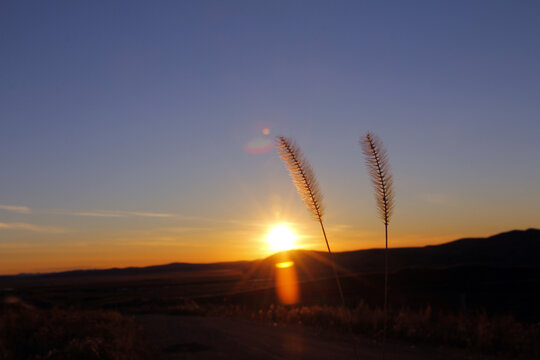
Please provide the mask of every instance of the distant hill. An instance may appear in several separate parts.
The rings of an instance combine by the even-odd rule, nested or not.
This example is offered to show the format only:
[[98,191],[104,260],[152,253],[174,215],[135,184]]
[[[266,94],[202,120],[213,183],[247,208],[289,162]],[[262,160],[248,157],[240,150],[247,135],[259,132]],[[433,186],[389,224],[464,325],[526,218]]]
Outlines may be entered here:
[[[439,245],[421,247],[393,248],[389,249],[389,267],[392,272],[406,269],[423,268],[442,268],[463,265],[479,265],[493,267],[540,267],[540,230],[536,229],[510,231],[485,238],[466,238]],[[324,252],[300,250],[275,254],[265,259],[253,261],[226,262],[207,264],[176,263],[145,267],[118,268],[101,270],[81,270],[44,274],[24,274],[12,276],[0,276],[0,280],[28,278],[67,278],[145,275],[199,271],[216,271],[233,270],[241,272],[250,277],[270,277],[274,270],[276,263],[288,260],[295,261],[300,278],[315,278],[328,273],[330,269],[329,255]],[[342,273],[384,272],[384,248],[335,253],[336,261]]]
[[[389,249],[389,264],[391,271],[395,271],[407,268],[438,268],[461,265],[482,265],[494,267],[540,267],[540,229],[529,229],[524,231],[516,230],[502,233],[486,238],[466,238],[439,245],[432,246]],[[339,263],[346,268],[360,272],[384,270],[383,266],[384,250],[380,249],[367,250],[341,253],[337,255]]]
[[[389,249],[389,266],[391,273],[406,269],[423,268],[444,268],[458,266],[520,267],[540,267],[540,229],[529,229],[524,231],[516,230],[499,234],[486,238],[466,238],[439,245],[421,247],[393,248]],[[297,250],[286,253],[279,253],[261,261],[257,273],[261,275],[271,272],[274,263],[287,260],[294,261],[297,266],[297,270],[301,278],[317,278],[324,274],[330,274],[330,269],[329,255],[325,252]],[[384,249],[363,250],[335,253],[335,258],[341,273],[359,273],[384,272]]]
[[251,261],[238,261],[234,262],[225,262],[201,264],[197,263],[172,263],[168,264],[143,267],[134,267],[120,268],[100,269],[74,270],[62,272],[44,273],[36,273],[0,276],[0,280],[35,279],[39,278],[46,279],[62,279],[82,277],[86,278],[91,277],[118,277],[141,276],[161,275],[171,273],[184,273],[191,272],[237,270],[242,272],[250,268],[253,262]]

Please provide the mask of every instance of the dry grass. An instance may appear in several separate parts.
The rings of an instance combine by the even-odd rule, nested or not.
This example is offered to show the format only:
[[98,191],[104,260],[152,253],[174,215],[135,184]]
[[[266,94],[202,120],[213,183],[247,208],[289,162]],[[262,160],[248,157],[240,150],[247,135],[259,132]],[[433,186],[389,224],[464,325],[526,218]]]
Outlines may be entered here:
[[278,152],[289,172],[289,174],[300,196],[308,209],[317,221],[321,221],[323,216],[322,195],[312,167],[305,157],[299,146],[291,139],[279,135],[276,139]]
[[342,304],[345,308],[345,300],[336,267],[336,263],[328,241],[324,225],[322,219],[323,215],[322,196],[317,180],[310,164],[305,157],[299,146],[292,139],[281,136],[277,136],[276,140],[278,152],[289,172],[289,174],[299,194],[309,211],[320,225],[328,252],[332,259],[332,266],[334,275],[337,285]]
[[388,156],[381,140],[375,135],[368,132],[360,141],[363,150],[368,171],[374,188],[376,201],[380,216],[384,222],[385,230],[385,274],[384,297],[384,304],[385,322],[384,333],[386,337],[386,326],[388,295],[388,227],[394,205],[393,175],[390,169]]
[[114,312],[100,311],[61,310],[57,309],[43,310],[33,308],[20,303],[6,304],[0,311],[0,360],[35,360],[94,359],[126,360],[153,359],[148,343],[142,337],[140,330],[133,320]]
[[385,225],[389,224],[394,205],[393,175],[390,168],[388,154],[381,140],[374,134],[368,132],[365,136],[361,138],[360,143],[365,156],[366,165],[373,185],[379,214]]
[[[387,334],[389,338],[417,343],[468,349],[472,351],[512,358],[532,359],[540,357],[540,324],[522,324],[509,315],[487,316],[485,312],[476,312],[468,316],[443,312],[434,313],[430,306],[420,310],[402,309],[396,313],[389,312]],[[325,331],[348,332],[352,323],[353,331],[371,338],[384,339],[384,311],[379,308],[373,308],[362,302],[352,309],[340,307],[319,305],[309,306],[292,306],[271,305],[267,308],[255,310],[240,306],[224,306],[208,308],[208,315],[220,316],[243,317],[279,325],[309,326]]]

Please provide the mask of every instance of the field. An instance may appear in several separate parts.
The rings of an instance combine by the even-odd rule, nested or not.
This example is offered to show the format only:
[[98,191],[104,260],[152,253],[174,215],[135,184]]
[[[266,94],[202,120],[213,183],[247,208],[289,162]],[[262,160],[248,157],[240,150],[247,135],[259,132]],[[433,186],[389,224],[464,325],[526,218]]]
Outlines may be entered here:
[[[499,266],[495,263],[484,263],[393,269],[390,275],[389,298],[390,315],[387,342],[382,346],[383,313],[381,309],[384,273],[376,271],[360,271],[351,264],[352,253],[337,254],[347,306],[346,310],[340,307],[336,286],[324,254],[308,252],[293,252],[258,261],[212,264],[175,264],[146,268],[119,269],[0,277],[0,287],[3,300],[0,327],[2,359],[60,358],[74,350],[90,359],[122,358],[111,349],[123,349],[121,353],[151,358],[225,358],[230,351],[238,358],[259,354],[261,358],[290,357],[301,358],[299,351],[309,358],[325,358],[325,354],[342,353],[344,358],[354,356],[354,343],[364,358],[377,357],[381,352],[396,353],[391,358],[427,358],[500,357],[532,358],[540,355],[540,266]],[[294,304],[282,305],[276,291],[276,264],[284,255],[296,264],[298,298]],[[302,348],[277,346],[285,330],[289,341],[306,345]],[[69,339],[67,329],[79,329],[74,339]],[[233,344],[252,344],[242,348]],[[255,340],[256,335],[269,341]]]

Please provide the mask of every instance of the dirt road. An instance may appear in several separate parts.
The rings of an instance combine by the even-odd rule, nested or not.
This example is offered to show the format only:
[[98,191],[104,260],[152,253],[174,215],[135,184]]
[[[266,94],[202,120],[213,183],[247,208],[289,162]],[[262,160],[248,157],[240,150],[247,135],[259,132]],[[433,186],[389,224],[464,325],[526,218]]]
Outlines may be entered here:
[[203,317],[156,315],[142,315],[135,318],[143,326],[148,337],[157,351],[161,351],[162,359],[206,359],[256,359],[260,360],[295,359],[354,359],[371,360],[394,359],[399,360],[432,359],[489,359],[471,355],[464,352],[433,348],[417,348],[402,344],[388,344],[384,347],[368,339],[359,337],[355,338],[357,358],[352,342],[344,340],[342,335],[322,334],[315,329],[303,327],[282,327],[240,319],[213,317]]

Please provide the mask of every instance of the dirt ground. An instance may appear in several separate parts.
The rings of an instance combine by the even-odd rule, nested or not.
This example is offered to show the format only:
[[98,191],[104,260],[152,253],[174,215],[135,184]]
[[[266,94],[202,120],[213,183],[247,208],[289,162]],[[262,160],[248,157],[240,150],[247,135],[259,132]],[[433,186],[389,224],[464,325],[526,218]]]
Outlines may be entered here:
[[353,340],[342,334],[321,333],[315,329],[304,327],[283,327],[241,319],[213,317],[177,316],[152,314],[137,316],[136,320],[142,325],[149,339],[163,360],[175,359],[256,359],[260,360],[289,359],[351,359],[374,360],[389,359],[404,360],[423,359],[430,360],[439,359],[443,360],[464,359],[493,359],[493,358],[474,355],[458,350],[424,347],[420,348],[406,344],[388,343],[384,346],[369,339],[356,336]]

